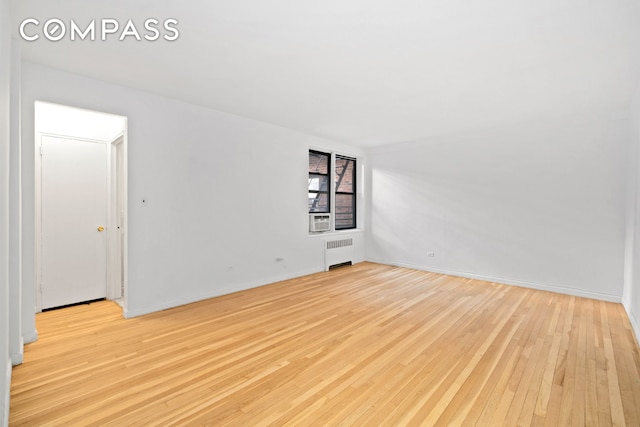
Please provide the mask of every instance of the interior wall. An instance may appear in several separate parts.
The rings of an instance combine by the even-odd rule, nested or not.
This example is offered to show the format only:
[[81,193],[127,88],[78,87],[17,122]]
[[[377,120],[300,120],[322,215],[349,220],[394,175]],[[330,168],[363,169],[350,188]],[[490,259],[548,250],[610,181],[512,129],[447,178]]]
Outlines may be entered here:
[[116,115],[108,114],[60,105],[43,102],[37,102],[34,109],[35,119],[35,128],[37,132],[101,141],[111,141],[124,133],[124,118]]
[[9,344],[9,212],[10,132],[10,78],[11,68],[10,64],[11,52],[10,13],[8,0],[0,0],[0,425],[8,425],[9,398],[11,375],[11,365]]
[[629,145],[628,111],[606,112],[518,124],[513,126],[480,130],[469,134],[448,135],[420,143],[404,144],[377,149],[368,153],[370,202],[367,235],[366,257],[370,260],[439,272],[614,301],[621,301],[623,282],[624,231],[626,175],[625,166]]
[[19,41],[14,39],[11,45],[11,54],[10,121],[10,196],[9,207],[10,211],[9,240],[10,263],[9,267],[10,305],[9,309],[10,321],[9,342],[11,358],[13,365],[22,364],[24,344],[22,326],[22,199],[20,111],[20,48]]
[[[323,242],[327,236],[309,238],[307,216],[307,180],[308,148],[312,146],[358,155],[362,154],[359,149],[263,123],[223,113],[145,92],[113,85],[25,61],[22,66],[23,141],[34,141],[33,103],[39,100],[121,115],[128,117],[128,222],[129,226],[128,255],[129,271],[126,316],[134,316],[193,301],[323,270]],[[23,215],[25,244],[34,241],[33,228],[33,143],[23,143]],[[363,239],[360,231],[354,231],[356,262],[364,259]],[[25,271],[33,266],[33,254],[26,251],[23,261]],[[23,291],[23,296],[35,301],[35,296]],[[34,276],[27,281],[35,287]]]
[[629,158],[629,183],[626,229],[625,266],[625,276],[623,296],[623,302],[634,330],[637,340],[640,341],[640,217],[640,175],[637,171],[640,167],[640,85],[635,94],[631,109],[631,118],[630,122],[632,146],[631,154]]

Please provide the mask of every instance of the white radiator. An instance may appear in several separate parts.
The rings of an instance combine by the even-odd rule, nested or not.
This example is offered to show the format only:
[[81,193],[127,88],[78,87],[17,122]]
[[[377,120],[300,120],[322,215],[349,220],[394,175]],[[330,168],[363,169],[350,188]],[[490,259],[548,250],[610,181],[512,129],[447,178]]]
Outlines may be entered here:
[[325,241],[325,271],[327,271],[333,266],[350,263],[350,265],[353,261],[354,248],[353,245],[353,238],[343,238],[345,239],[333,240],[329,240]]

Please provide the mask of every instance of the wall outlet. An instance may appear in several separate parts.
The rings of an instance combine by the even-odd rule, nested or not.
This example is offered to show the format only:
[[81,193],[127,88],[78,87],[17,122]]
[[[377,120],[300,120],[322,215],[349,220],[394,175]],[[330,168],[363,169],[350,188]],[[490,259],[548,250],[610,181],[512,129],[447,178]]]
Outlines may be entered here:
[[428,251],[427,254],[428,257],[434,257],[435,255],[435,253],[431,251]]

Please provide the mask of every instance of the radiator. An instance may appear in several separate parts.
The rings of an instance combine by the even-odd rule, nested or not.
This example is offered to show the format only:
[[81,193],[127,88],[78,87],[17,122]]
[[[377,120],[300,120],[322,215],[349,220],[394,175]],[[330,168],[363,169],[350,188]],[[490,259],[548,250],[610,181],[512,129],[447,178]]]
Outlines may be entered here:
[[353,238],[343,238],[345,239],[333,240],[329,240],[325,241],[325,271],[327,271],[333,266],[345,264],[351,264],[353,260],[354,249],[353,244]]

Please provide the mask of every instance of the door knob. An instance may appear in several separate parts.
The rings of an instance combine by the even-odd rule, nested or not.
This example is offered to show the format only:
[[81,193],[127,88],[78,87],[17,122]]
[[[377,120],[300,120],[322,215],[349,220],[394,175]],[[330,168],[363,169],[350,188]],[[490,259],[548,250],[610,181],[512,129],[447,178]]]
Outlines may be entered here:
[[99,226],[98,225],[97,230],[100,232],[104,231],[104,227],[103,226]]

